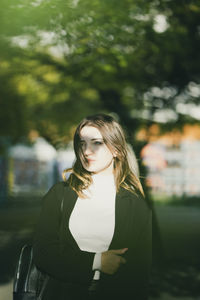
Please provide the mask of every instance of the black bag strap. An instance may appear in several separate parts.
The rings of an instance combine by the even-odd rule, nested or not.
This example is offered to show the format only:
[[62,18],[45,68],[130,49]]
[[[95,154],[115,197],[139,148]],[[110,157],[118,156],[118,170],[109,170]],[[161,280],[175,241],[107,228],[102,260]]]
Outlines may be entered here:
[[62,218],[63,207],[64,203],[64,199],[65,187],[65,183],[63,183],[64,187],[63,185],[63,196],[61,202],[61,216]]

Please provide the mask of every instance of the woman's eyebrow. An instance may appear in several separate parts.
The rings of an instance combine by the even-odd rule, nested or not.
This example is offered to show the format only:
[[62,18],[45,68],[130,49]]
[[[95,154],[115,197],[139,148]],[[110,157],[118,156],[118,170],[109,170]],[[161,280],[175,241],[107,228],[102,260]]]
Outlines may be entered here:
[[[103,141],[103,138],[90,138],[91,141],[99,140]],[[86,139],[83,138],[79,140],[82,142],[83,140],[83,142],[89,138],[84,138]]]
[[103,139],[101,138],[93,138],[90,140],[94,141],[95,140],[99,140],[103,141]]

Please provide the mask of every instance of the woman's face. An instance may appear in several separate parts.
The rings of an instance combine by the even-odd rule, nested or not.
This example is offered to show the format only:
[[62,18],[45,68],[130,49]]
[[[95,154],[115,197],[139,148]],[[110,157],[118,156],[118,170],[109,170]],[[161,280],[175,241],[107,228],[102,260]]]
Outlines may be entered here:
[[81,145],[84,157],[84,161],[82,161],[83,167],[88,171],[92,173],[99,173],[108,174],[113,172],[113,155],[109,148],[106,145],[103,140],[103,138],[100,131],[95,127],[91,126],[85,126],[81,129],[80,133],[80,137]]

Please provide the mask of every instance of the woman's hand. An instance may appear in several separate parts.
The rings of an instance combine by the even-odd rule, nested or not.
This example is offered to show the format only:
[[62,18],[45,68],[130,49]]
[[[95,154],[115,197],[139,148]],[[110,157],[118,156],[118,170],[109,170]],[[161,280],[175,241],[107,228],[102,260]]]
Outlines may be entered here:
[[127,263],[126,262],[126,260],[120,255],[122,255],[129,249],[127,248],[122,248],[124,249],[113,250],[109,250],[102,253],[101,260],[101,271],[107,274],[111,275],[117,272],[117,271],[121,264]]

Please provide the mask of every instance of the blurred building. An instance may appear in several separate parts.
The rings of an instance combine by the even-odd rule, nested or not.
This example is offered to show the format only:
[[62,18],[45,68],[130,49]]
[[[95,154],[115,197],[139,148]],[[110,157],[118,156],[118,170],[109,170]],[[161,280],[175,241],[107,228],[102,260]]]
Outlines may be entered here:
[[[65,149],[59,149],[57,152],[57,162],[58,178],[59,180],[63,180],[62,176],[62,172],[66,169],[71,168],[73,163],[75,159],[75,154],[74,152],[72,143],[69,143],[67,148]],[[70,173],[68,173],[67,175],[68,177]]]
[[56,163],[57,153],[53,146],[48,143],[44,138],[38,137],[31,145],[21,144],[17,144],[9,148],[8,155],[8,195],[13,196],[36,196],[44,194],[52,185],[55,181],[56,171]]
[[166,133],[162,135],[160,134],[150,136],[148,141],[141,151],[141,155],[143,163],[146,166],[147,172],[146,180],[147,184],[150,188],[153,195],[168,196],[175,196],[179,197],[184,196],[195,197],[200,195],[200,126],[196,125],[185,125],[181,131],[175,130]]
[[68,144],[66,148],[57,150],[43,138],[31,133],[31,138],[29,143],[19,143],[13,146],[8,147],[5,154],[0,156],[0,202],[5,203],[6,199],[11,198],[19,199],[40,197],[45,194],[54,183],[62,180],[62,172],[67,168],[71,168],[75,158],[74,150],[71,143]]

